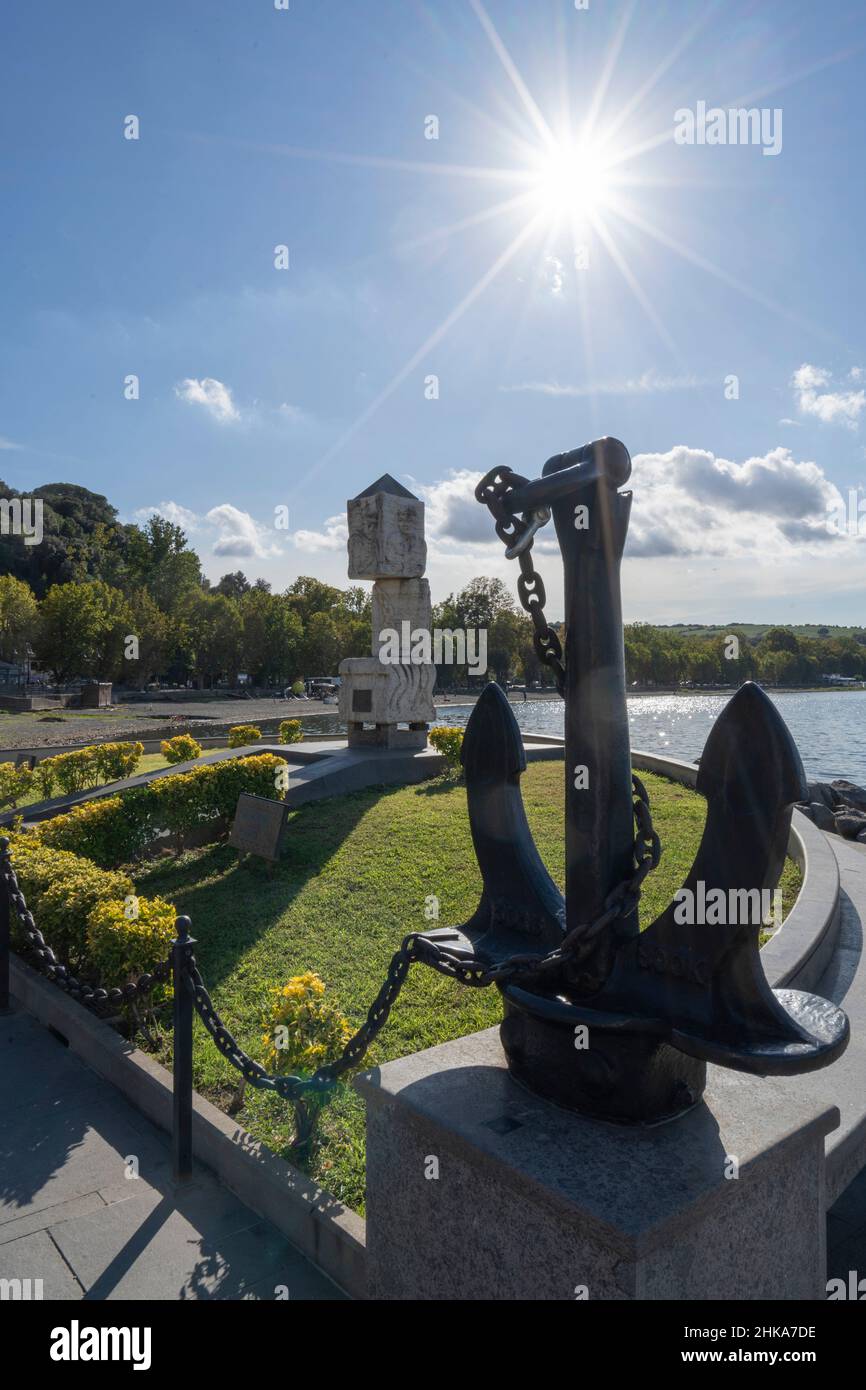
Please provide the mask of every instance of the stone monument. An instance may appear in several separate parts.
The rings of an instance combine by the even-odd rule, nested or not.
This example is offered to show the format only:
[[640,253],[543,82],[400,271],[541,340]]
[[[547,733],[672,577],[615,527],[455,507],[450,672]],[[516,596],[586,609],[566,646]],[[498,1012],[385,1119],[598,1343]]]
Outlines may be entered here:
[[347,725],[350,747],[425,748],[428,722],[436,717],[432,697],[437,671],[432,663],[412,659],[413,633],[430,632],[432,617],[429,583],[425,578],[424,504],[387,473],[347,504],[349,579],[373,580],[371,657],[346,658],[338,667],[342,682],[339,695],[340,717]]

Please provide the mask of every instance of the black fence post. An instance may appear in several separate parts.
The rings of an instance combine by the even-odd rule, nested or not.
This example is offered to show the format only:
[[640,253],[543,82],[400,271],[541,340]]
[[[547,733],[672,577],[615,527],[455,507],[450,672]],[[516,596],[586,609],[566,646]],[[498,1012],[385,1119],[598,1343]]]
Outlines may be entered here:
[[187,916],[179,916],[176,923],[177,934],[172,951],[174,996],[173,1007],[173,1167],[175,1182],[186,1182],[192,1177],[192,1091],[193,999],[187,982],[186,969],[195,942],[190,933],[191,921]]
[[10,1013],[10,895],[7,875],[10,870],[9,839],[4,836],[0,838],[0,1014]]

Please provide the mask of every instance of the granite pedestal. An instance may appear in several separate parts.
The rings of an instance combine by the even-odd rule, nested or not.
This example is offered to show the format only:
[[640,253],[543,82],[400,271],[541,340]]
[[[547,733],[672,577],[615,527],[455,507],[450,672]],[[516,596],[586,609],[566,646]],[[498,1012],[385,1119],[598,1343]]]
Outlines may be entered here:
[[837,1107],[790,1095],[792,1087],[711,1067],[704,1102],[674,1122],[640,1130],[586,1119],[532,1096],[508,1076],[496,1027],[385,1065],[355,1081],[367,1104],[367,1235],[369,1294],[372,1299],[479,1300],[823,1299],[826,1283],[824,1137],[840,1123]]

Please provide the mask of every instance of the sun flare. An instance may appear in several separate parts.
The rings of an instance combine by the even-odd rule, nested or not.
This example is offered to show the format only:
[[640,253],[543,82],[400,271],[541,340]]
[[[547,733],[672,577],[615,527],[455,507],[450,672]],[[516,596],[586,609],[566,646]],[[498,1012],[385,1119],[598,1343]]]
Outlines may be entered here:
[[604,205],[611,189],[612,159],[600,145],[587,140],[566,140],[557,143],[540,157],[536,176],[533,183],[533,196],[540,213],[552,220],[567,218],[573,221],[592,218]]

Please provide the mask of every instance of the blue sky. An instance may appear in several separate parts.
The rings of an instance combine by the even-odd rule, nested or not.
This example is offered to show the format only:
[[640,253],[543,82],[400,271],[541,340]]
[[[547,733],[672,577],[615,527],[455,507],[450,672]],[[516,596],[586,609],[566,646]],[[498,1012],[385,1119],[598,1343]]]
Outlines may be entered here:
[[[387,469],[426,498],[434,599],[479,573],[516,579],[471,492],[475,477],[498,463],[534,477],[547,457],[605,433],[622,437],[634,455],[632,535],[623,577],[627,617],[656,620],[864,622],[862,536],[826,520],[866,476],[866,361],[863,269],[866,28],[862,3],[616,2],[559,0],[291,0],[288,12],[265,0],[152,0],[145,6],[15,2],[3,8],[3,273],[5,309],[0,359],[0,475],[20,489],[63,479],[105,493],[127,520],[159,508],[183,521],[212,578],[238,566],[281,587],[303,572],[346,583],[344,502]],[[782,138],[775,155],[756,144],[678,144],[676,112],[705,107],[765,109]],[[555,617],[561,609],[556,553],[549,535],[537,547]],[[124,399],[127,375],[140,378],[140,399]],[[139,117],[139,139],[124,139],[126,116]],[[289,269],[274,268],[277,245],[289,246]],[[274,527],[279,506],[290,507],[290,531]]]

